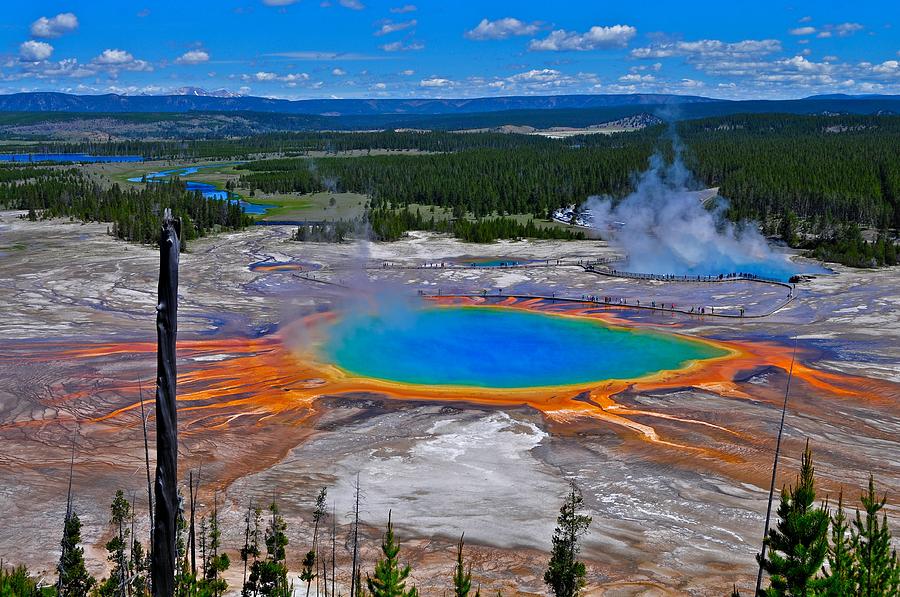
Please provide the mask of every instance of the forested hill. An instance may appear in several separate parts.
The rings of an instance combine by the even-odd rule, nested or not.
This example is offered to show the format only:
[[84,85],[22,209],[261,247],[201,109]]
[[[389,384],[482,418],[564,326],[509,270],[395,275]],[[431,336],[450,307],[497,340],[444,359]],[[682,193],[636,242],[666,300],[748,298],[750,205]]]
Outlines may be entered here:
[[150,95],[132,96],[112,94],[96,95],[79,95],[51,92],[30,92],[0,95],[0,111],[6,112],[150,112],[225,111],[247,111],[331,115],[414,114],[440,114],[542,109],[580,109],[635,105],[673,105],[699,102],[703,103],[719,101],[710,98],[664,94],[519,96],[448,99],[326,99],[288,100],[249,96],[221,97],[206,95]]
[[[878,96],[870,97],[830,96],[788,100],[755,100],[733,101],[693,96],[653,94],[526,96],[450,99],[328,99],[288,100],[246,96],[226,97],[195,95],[132,96],[111,94],[87,96],[45,92],[0,95],[0,113],[69,113],[89,117],[94,114],[112,115],[158,113],[161,120],[174,113],[238,113],[261,121],[261,114],[302,115],[309,119],[289,122],[292,129],[351,129],[411,127],[452,129],[509,124],[532,124],[523,120],[543,111],[543,126],[572,126],[573,112],[607,112],[614,118],[645,112],[667,120],[687,119],[740,113],[849,114],[900,114],[900,96]],[[603,122],[596,120],[581,125]]]
[[[268,192],[307,192],[324,188],[324,179],[336,181],[339,189],[369,194],[376,204],[431,204],[454,207],[479,215],[495,213],[531,213],[541,218],[558,206],[582,202],[590,195],[607,193],[619,197],[631,190],[633,175],[647,167],[647,158],[655,151],[670,152],[661,126],[621,135],[585,135],[557,141],[525,135],[426,133],[367,133],[283,136],[268,139],[269,145],[292,149],[296,154],[330,147],[345,149],[396,148],[396,142],[435,152],[427,155],[377,155],[357,157],[317,158],[314,170],[305,158],[259,161],[242,166],[244,185]],[[900,116],[834,116],[742,115],[681,122],[677,129],[686,146],[685,160],[702,185],[720,187],[720,193],[730,200],[730,217],[774,223],[790,211],[811,224],[813,231],[848,222],[879,229],[900,227]]]

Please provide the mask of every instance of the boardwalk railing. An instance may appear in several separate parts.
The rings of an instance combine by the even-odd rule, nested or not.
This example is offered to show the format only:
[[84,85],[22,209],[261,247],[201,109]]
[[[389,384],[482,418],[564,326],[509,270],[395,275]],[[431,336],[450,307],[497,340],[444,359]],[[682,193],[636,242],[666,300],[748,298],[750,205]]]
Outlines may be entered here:
[[684,275],[662,274],[653,274],[623,271],[610,268],[599,268],[592,264],[584,266],[585,271],[601,275],[631,279],[689,283],[693,282],[712,283],[740,281],[748,281],[774,284],[789,288],[793,288],[792,284],[783,281],[747,273],[733,273],[714,275]]

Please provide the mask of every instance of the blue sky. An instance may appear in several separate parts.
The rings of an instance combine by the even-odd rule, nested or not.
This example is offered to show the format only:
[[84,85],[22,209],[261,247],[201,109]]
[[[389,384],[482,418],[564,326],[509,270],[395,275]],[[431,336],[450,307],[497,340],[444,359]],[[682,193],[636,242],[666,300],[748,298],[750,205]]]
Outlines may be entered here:
[[416,0],[206,0],[112,1],[35,0],[5,3],[0,33],[0,93],[47,90],[81,93],[164,93],[184,87],[227,90],[242,94],[290,98],[337,97],[456,97],[541,94],[663,92],[731,98],[792,98],[818,93],[900,93],[900,21],[900,12],[894,2],[780,2],[532,1],[439,2]]

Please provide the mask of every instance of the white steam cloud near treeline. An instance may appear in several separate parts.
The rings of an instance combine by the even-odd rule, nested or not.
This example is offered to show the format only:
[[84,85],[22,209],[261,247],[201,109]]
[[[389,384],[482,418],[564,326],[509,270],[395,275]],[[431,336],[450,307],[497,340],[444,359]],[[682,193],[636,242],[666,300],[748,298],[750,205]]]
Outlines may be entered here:
[[742,273],[783,280],[798,272],[800,267],[768,244],[754,222],[735,224],[724,217],[727,201],[719,199],[714,207],[708,209],[697,190],[701,187],[682,161],[682,147],[677,138],[673,142],[675,153],[674,161],[668,165],[659,153],[651,156],[648,169],[637,176],[634,182],[634,191],[623,199],[601,196],[590,196],[582,207],[593,214],[593,225],[612,246],[621,250],[626,256],[625,263],[619,268],[631,272],[660,274],[716,276],[720,274]]

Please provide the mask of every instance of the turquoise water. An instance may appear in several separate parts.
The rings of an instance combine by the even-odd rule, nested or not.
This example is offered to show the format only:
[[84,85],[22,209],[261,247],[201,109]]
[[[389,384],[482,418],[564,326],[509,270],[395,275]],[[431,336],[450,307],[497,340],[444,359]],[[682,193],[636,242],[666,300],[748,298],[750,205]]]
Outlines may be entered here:
[[596,320],[566,317],[514,309],[475,307],[436,307],[379,316],[353,315],[341,319],[330,328],[328,338],[320,348],[321,356],[351,374],[366,377],[414,384],[467,386],[497,388],[522,388],[576,384],[614,379],[631,379],[663,370],[682,368],[694,360],[725,356],[725,351],[705,344],[662,333],[617,328]]
[[[217,189],[214,184],[196,181],[185,181],[186,190],[200,192],[205,198],[220,200],[227,200],[238,203],[242,206],[244,213],[256,215],[260,215],[277,206],[268,204],[249,203],[242,199],[233,197],[229,191]],[[184,167],[149,173],[142,177],[133,177],[128,179],[129,182],[139,183],[144,181],[155,182],[174,176],[186,176],[197,173],[201,169],[218,167],[242,163],[241,161],[231,163]]]

